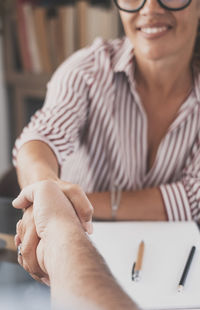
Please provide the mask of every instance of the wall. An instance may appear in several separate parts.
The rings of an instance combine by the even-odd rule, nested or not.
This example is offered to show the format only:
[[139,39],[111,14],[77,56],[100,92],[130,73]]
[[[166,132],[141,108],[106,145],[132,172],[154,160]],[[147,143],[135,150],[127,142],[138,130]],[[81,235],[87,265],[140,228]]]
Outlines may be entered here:
[[6,99],[5,86],[3,74],[3,59],[2,42],[2,38],[0,35],[0,176],[8,169],[9,165],[9,150],[8,152],[9,146],[8,122],[7,115],[7,110]]

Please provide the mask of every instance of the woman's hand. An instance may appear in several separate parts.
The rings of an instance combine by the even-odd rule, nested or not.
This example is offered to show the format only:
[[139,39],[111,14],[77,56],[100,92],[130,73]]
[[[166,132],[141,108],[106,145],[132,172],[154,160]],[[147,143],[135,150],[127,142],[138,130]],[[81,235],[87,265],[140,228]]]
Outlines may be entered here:
[[[25,211],[21,220],[19,220],[16,227],[16,231],[15,242],[16,246],[20,246],[20,255],[18,255],[18,261],[21,266],[36,280],[40,282],[40,281],[48,285],[49,285],[49,279],[48,275],[45,270],[38,261],[37,254],[38,248],[40,248],[40,239],[37,234],[34,220],[33,211],[33,207],[31,204]],[[13,202],[13,206],[17,208],[22,208],[21,203],[17,197],[16,202],[17,203]]]
[[55,181],[56,183],[71,203],[82,225],[84,229],[88,234],[92,234],[93,230],[92,221],[93,212],[93,208],[85,193],[79,185],[70,183],[59,179]]
[[[84,229],[90,233],[92,232],[91,215],[93,211],[91,204],[86,201],[84,195],[85,195],[79,187],[71,185],[67,187],[67,193],[70,191],[72,201],[78,206],[78,210],[75,211],[71,203],[59,189],[58,184],[52,181],[42,181],[24,188],[19,195],[13,202],[14,207],[24,209],[25,211],[22,220],[19,221],[17,225],[16,245],[21,244],[21,250],[22,256],[18,256],[19,263],[31,274],[33,278],[37,280],[41,279],[43,282],[47,283],[48,279],[43,261],[43,249],[41,239],[43,239],[45,234],[46,229],[49,225],[49,222],[55,219],[61,218],[65,219],[65,216],[70,214],[70,220],[75,220],[79,223],[77,213],[79,217],[82,216],[81,222]],[[82,202],[90,210],[86,215],[83,211]],[[85,222],[82,221],[84,216]],[[64,208],[65,205],[68,208]],[[62,183],[60,183],[60,188]],[[31,206],[33,202],[33,207]]]

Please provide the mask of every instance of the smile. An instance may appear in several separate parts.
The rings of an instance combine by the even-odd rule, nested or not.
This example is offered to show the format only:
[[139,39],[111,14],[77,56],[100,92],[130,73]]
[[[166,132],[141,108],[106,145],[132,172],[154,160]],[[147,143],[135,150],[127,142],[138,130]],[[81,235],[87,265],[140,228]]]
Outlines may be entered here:
[[137,27],[137,29],[145,38],[150,39],[154,39],[159,38],[167,34],[172,28],[172,26],[167,24],[157,24],[151,25],[145,24],[147,25],[142,25],[139,27]]
[[155,34],[163,32],[169,29],[168,27],[164,26],[162,27],[148,27],[140,28],[140,32],[141,31],[147,34]]

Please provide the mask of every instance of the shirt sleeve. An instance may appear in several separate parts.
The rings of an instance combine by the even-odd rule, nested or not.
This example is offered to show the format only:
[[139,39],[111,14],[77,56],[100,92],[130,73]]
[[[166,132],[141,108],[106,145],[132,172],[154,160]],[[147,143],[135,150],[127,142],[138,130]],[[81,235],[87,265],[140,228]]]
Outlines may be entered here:
[[80,61],[80,51],[72,59],[63,63],[53,76],[47,87],[47,92],[44,104],[41,110],[37,111],[31,119],[30,123],[25,127],[20,137],[16,141],[13,151],[13,162],[16,166],[16,159],[19,149],[26,143],[33,140],[40,140],[47,144],[55,154],[60,165],[65,161],[66,157],[73,153],[79,145],[81,129],[83,128],[87,117],[88,97],[88,86],[84,77],[84,71],[80,66],[85,63]]
[[180,181],[171,184],[161,185],[160,188],[166,209],[169,221],[187,221],[194,220],[200,222],[200,137],[199,135],[196,141],[186,162],[186,165],[183,171],[182,177]]

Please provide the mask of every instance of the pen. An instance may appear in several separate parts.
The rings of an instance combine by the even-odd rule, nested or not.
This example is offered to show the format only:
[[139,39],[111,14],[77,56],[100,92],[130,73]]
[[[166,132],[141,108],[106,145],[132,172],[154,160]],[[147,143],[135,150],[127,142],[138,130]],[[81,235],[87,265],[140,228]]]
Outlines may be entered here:
[[135,262],[133,262],[132,271],[132,280],[134,280],[134,276],[135,268]]
[[134,268],[134,273],[132,275],[132,280],[137,281],[139,281],[141,276],[141,272],[143,259],[144,251],[144,241],[141,241],[139,245],[138,251],[137,258]]
[[183,290],[186,279],[191,265],[192,261],[196,248],[197,247],[193,246],[192,247],[190,251],[189,255],[184,268],[180,281],[178,285],[178,292],[181,292]]

